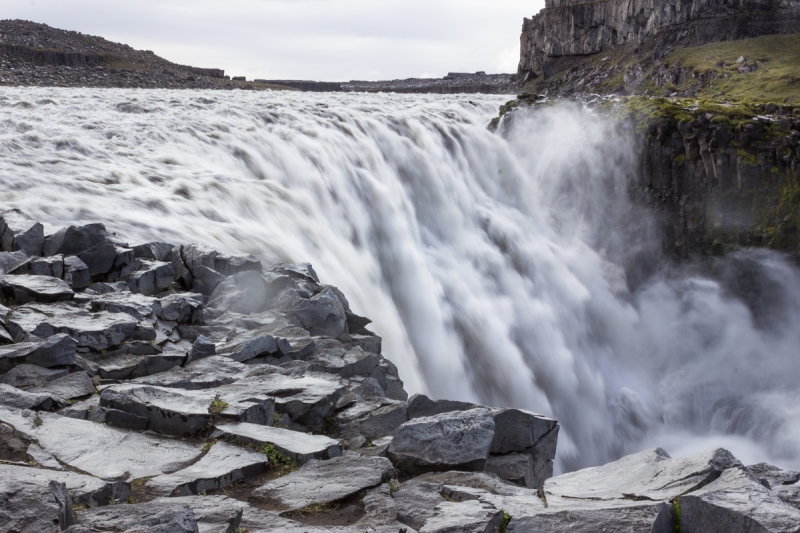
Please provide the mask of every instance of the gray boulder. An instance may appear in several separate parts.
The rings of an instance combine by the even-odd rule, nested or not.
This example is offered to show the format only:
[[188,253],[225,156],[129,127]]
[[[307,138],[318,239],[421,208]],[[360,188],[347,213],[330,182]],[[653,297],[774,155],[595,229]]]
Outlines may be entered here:
[[137,328],[137,320],[125,314],[104,312],[90,313],[85,310],[58,303],[49,305],[32,304],[14,309],[7,321],[13,335],[17,338],[24,338],[27,334],[42,338],[47,338],[60,333],[67,334],[75,340],[79,347],[89,348],[98,352],[120,344],[131,336]]
[[66,471],[57,471],[14,465],[0,464],[0,523],[3,531],[33,531],[49,532],[54,530],[54,523],[58,524],[59,508],[52,494],[50,487],[51,482],[65,485],[70,498],[75,505],[99,507],[108,505],[110,502],[127,501],[130,494],[130,486],[122,481],[107,481],[94,477]]
[[193,281],[192,291],[201,293],[205,296],[210,296],[214,291],[227,277],[211,268],[201,265],[192,270]]
[[499,510],[488,504],[473,501],[461,502],[446,502],[437,505],[433,510],[432,516],[427,519],[424,526],[419,529],[419,533],[494,533],[500,530],[503,523],[503,511]]
[[147,321],[151,323],[155,321],[155,313],[154,309],[157,300],[147,296],[126,292],[112,292],[94,296],[92,296],[89,305],[92,312],[97,312],[106,311],[110,313],[124,313],[134,318],[138,321]]
[[133,246],[133,250],[136,258],[154,261],[165,262],[169,262],[171,253],[175,245],[159,242],[150,242],[143,244]]
[[21,251],[30,256],[41,256],[45,240],[43,225],[30,219],[18,209],[13,209],[0,213],[0,241],[2,244],[2,251],[7,252]]
[[128,277],[127,282],[128,286],[133,293],[138,293],[151,296],[166,290],[170,285],[176,273],[172,263],[149,261],[143,261],[141,269],[133,273]]
[[444,413],[456,411],[464,411],[479,407],[474,404],[464,402],[448,400],[432,400],[424,394],[416,394],[408,400],[408,414],[410,419],[433,416]]
[[78,519],[80,526],[92,533],[120,532],[137,533],[199,533],[198,525],[191,507],[172,501],[160,501],[137,504],[113,506],[78,511]]
[[774,533],[800,533],[800,510],[792,507],[779,498],[777,494],[763,486],[755,477],[743,468],[732,468],[723,472],[720,477],[713,482],[694,491],[680,496],[681,517],[680,521],[681,531],[687,533],[702,533],[714,531],[724,531],[728,533],[743,533],[755,531]]
[[226,357],[216,356],[212,356],[198,361],[192,361],[183,368],[177,367],[158,375],[137,378],[132,381],[137,383],[188,390],[194,390],[211,389],[236,382],[246,377],[250,369],[243,364],[234,361]]
[[783,485],[794,485],[800,481],[800,472],[784,470],[778,467],[770,465],[766,463],[760,463],[748,466],[746,469],[758,479],[767,481],[772,488]]
[[[531,448],[543,437],[556,428],[557,421],[532,412],[519,409],[493,409],[495,425],[495,434],[492,442],[491,453],[496,454],[504,454],[514,452],[522,452]],[[553,460],[554,456],[548,458]]]
[[30,364],[24,363],[16,366],[4,374],[0,375],[0,382],[23,390],[32,387],[42,386],[52,381],[67,375],[69,370],[64,368],[52,369]]
[[74,364],[77,342],[66,334],[56,334],[41,342],[35,342],[21,343],[0,347],[0,374],[8,372],[12,368],[22,363],[48,368],[60,366],[68,366]]
[[201,494],[209,490],[221,489],[235,482],[261,474],[266,470],[268,459],[265,454],[219,441],[196,463],[174,473],[160,475],[148,481],[145,485],[150,489],[161,494],[173,496],[185,496]]
[[0,291],[5,297],[14,301],[19,304],[24,304],[30,302],[50,303],[69,300],[73,298],[74,292],[63,280],[52,277],[37,275],[7,275],[0,278]]
[[71,226],[60,230],[53,234],[46,237],[44,243],[43,255],[47,256],[62,255],[77,255],[89,249],[98,244],[105,242],[108,237],[108,233],[102,224],[90,224],[82,226]]
[[214,398],[211,394],[193,395],[187,391],[181,391],[142,385],[116,385],[104,389],[100,396],[100,406],[108,410],[118,411],[122,414],[113,414],[108,423],[128,428],[150,430],[169,435],[191,435],[205,427],[211,419],[210,407]]
[[10,274],[19,275],[26,275],[47,276],[62,279],[64,272],[64,261],[61,256],[49,257],[38,257],[34,256],[27,259],[13,269],[6,271]]
[[501,478],[512,482],[523,487],[536,488],[536,483],[534,467],[534,461],[530,455],[514,453],[502,456],[493,456],[488,459],[486,465],[486,472],[494,474]]
[[188,361],[191,362],[195,361],[216,355],[216,345],[209,338],[200,335],[192,344],[192,346]]
[[393,471],[391,463],[385,458],[364,457],[356,455],[346,455],[325,461],[309,461],[298,470],[268,483],[253,492],[253,496],[260,500],[266,508],[281,511],[300,510],[312,505],[329,503],[343,499],[368,488],[376,486],[390,478]]
[[46,384],[32,388],[30,392],[45,394],[49,394],[55,397],[70,400],[81,398],[94,394],[96,390],[94,384],[86,372],[80,372],[72,373],[54,380]]
[[58,409],[66,405],[64,400],[51,394],[27,392],[5,384],[0,384],[0,405],[14,409],[24,409],[38,411],[50,411]]
[[337,337],[347,332],[347,318],[341,301],[331,287],[326,287],[310,298],[296,298],[281,310],[294,317],[303,328],[307,330],[313,335],[319,335]]
[[212,437],[240,443],[247,445],[256,445],[259,449],[268,444],[294,461],[301,464],[313,459],[324,460],[343,455],[340,442],[324,436],[301,433],[280,428],[246,423],[217,423]]
[[408,421],[406,403],[386,400],[379,403],[378,407],[362,416],[358,416],[362,402],[348,408],[334,419],[338,426],[336,435],[340,438],[349,440],[355,437],[360,436],[369,441],[383,437],[392,436],[399,427]]
[[62,531],[77,524],[73,507],[71,496],[68,491],[65,483],[51,480],[49,485],[53,496],[58,506],[58,523],[59,527]]
[[108,274],[112,269],[117,259],[117,249],[115,245],[108,241],[103,241],[75,255],[87,266],[90,278],[97,276],[102,276]]
[[64,265],[64,281],[75,290],[82,290],[89,286],[91,282],[91,278],[88,266],[79,258],[75,256],[68,256],[63,259]]
[[174,322],[181,324],[195,324],[203,322],[203,299],[202,295],[194,293],[178,293],[169,295],[158,299],[154,305],[154,310],[158,318],[162,320]]
[[397,430],[388,451],[389,457],[400,470],[412,474],[419,474],[432,471],[456,470],[479,471],[484,470],[494,436],[495,423],[490,410],[480,408],[462,412],[453,412],[410,420]]
[[23,251],[17,251],[13,252],[0,252],[0,276],[13,270],[18,266],[26,261],[28,257]]
[[800,486],[795,485],[791,486],[781,485],[774,488],[775,494],[785,503],[799,510],[800,510]]

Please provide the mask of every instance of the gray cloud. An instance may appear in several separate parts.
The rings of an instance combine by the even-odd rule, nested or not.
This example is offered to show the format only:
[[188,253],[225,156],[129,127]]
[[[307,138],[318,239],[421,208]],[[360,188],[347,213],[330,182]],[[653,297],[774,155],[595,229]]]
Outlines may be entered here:
[[105,37],[137,48],[152,50],[171,61],[198,66],[225,68],[229,74],[268,78],[293,78],[343,81],[353,79],[389,79],[428,75],[441,76],[450,71],[468,71],[507,72],[516,70],[522,17],[533,15],[543,7],[543,0],[228,0],[136,0],[125,2],[101,0],[5,0],[3,18],[20,18]]

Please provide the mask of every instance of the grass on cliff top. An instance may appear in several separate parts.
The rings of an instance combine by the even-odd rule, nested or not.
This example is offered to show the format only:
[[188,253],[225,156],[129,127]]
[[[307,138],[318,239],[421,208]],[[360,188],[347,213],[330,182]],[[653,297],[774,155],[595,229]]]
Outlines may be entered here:
[[[713,86],[702,92],[713,94],[724,92],[727,96],[752,101],[782,103],[800,103],[800,33],[789,35],[772,35],[743,40],[719,42],[697,47],[678,49],[672,52],[665,62],[671,65],[677,63],[687,70],[703,72],[717,71],[729,75],[726,79],[719,77],[713,82]],[[736,71],[739,66],[736,62],[740,56],[746,57],[748,65],[760,60],[756,71],[741,74]],[[721,59],[726,64],[721,67],[715,66]]]

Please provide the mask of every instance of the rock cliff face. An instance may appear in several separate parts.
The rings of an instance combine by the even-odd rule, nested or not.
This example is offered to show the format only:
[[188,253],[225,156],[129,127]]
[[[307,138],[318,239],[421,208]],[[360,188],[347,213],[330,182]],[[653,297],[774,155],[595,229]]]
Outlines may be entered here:
[[711,42],[752,37],[768,34],[797,32],[800,28],[800,0],[674,0],[666,2],[654,0],[546,0],[546,7],[537,15],[524,21],[521,42],[521,59],[518,72],[529,76],[550,75],[570,65],[569,58],[594,54],[622,45],[651,42],[657,52],[665,55],[678,43],[682,46],[694,46]]

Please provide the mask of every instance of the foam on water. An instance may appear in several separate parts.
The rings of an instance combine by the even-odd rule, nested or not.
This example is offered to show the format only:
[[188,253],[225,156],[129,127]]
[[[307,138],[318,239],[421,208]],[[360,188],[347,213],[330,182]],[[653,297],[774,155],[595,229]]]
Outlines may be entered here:
[[565,107],[521,119],[504,137],[485,129],[503,96],[429,96],[2,88],[0,92],[0,186],[3,208],[16,207],[53,226],[99,220],[131,241],[200,242],[232,252],[252,253],[267,261],[312,262],[323,281],[341,287],[356,312],[370,317],[410,391],[504,406],[524,407],[556,417],[562,422],[557,469],[566,470],[597,464],[657,444],[678,455],[723,444],[746,462],[766,460],[800,468],[800,406],[797,383],[800,378],[800,278],[796,269],[775,253],[744,251],[717,263],[707,275],[657,268],[657,236],[647,214],[625,201],[625,184],[636,166],[629,143],[602,121]]

